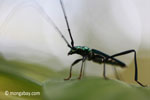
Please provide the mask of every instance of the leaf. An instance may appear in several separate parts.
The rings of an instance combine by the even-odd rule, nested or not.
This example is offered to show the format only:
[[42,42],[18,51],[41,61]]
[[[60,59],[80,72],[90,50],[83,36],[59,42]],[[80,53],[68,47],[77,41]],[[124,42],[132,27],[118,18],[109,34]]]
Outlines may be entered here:
[[[148,87],[144,88],[138,85],[131,85],[121,81],[115,80],[106,80],[102,78],[96,77],[92,77],[84,78],[81,80],[74,79],[66,81],[62,80],[68,73],[68,69],[66,74],[66,71],[56,72],[41,65],[33,64],[25,62],[19,61],[9,61],[2,57],[0,57],[0,81],[1,79],[0,86],[0,99],[3,100],[149,100],[150,98],[150,88]],[[29,92],[33,92],[37,91],[41,93],[39,96],[13,96],[9,95],[7,96],[5,95],[5,91],[10,91],[14,92],[18,91],[22,92],[24,91]]]
[[44,94],[47,100],[149,100],[150,98],[150,88],[145,88],[138,86],[133,85],[133,86],[120,81],[114,80],[106,80],[102,78],[88,78],[84,79],[80,80],[82,81],[77,80],[65,81],[52,80],[44,84]]
[[[18,100],[15,98],[19,98],[19,100],[23,100],[22,99],[25,98],[24,100],[42,100],[43,96],[42,97],[42,81],[43,83],[46,79],[47,80],[54,75],[55,76],[57,76],[56,73],[51,70],[40,65],[27,63],[28,62],[16,61],[11,61],[7,60],[1,56],[0,59],[0,99],[3,100],[7,100],[9,98],[11,100]],[[5,93],[5,91],[14,92],[24,92],[22,91],[29,92],[40,92],[41,94],[36,96],[19,96],[15,97],[10,95],[6,96]]]

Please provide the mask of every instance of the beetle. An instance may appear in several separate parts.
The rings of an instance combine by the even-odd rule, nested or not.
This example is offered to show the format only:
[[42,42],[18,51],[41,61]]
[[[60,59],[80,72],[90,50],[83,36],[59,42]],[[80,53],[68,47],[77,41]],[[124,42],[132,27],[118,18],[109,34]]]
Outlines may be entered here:
[[[68,55],[70,55],[77,54],[81,56],[82,58],[76,60],[71,64],[70,68],[70,72],[68,77],[63,80],[70,80],[70,79],[72,76],[72,67],[76,64],[80,62],[82,62],[80,72],[78,79],[81,79],[83,71],[83,66],[86,60],[96,62],[94,63],[102,64],[103,62],[103,75],[105,79],[107,79],[106,74],[105,64],[117,65],[121,67],[121,68],[125,68],[126,66],[127,65],[123,62],[115,58],[115,57],[125,55],[130,53],[134,53],[134,64],[135,69],[134,80],[140,85],[144,87],[147,85],[144,85],[140,82],[138,80],[138,68],[136,56],[136,51],[133,49],[125,51],[112,55],[111,56],[98,50],[89,48],[90,47],[84,46],[74,46],[74,42],[71,32],[71,28],[70,30],[69,24],[65,10],[64,5],[62,1],[63,0],[60,0],[60,3],[65,20],[69,35],[71,40],[71,44],[69,44],[69,43],[60,30],[53,21],[47,14],[43,13],[45,17],[52,25],[57,31],[59,34],[63,39],[66,43],[67,45],[70,49],[70,52],[69,50]],[[44,12],[44,11],[40,5],[39,5],[41,13],[42,12]]]
[[85,46],[74,46],[74,41],[72,37],[71,31],[69,25],[69,24],[65,10],[64,5],[62,1],[63,0],[60,0],[60,3],[64,16],[68,30],[71,40],[71,45],[69,44],[65,38],[62,33],[60,33],[62,37],[63,37],[67,44],[70,49],[70,52],[69,50],[68,55],[77,54],[82,56],[82,58],[75,60],[71,65],[70,69],[70,73],[68,77],[66,78],[65,79],[65,80],[69,80],[71,78],[72,74],[72,68],[73,66],[81,61],[82,61],[82,63],[79,77],[77,78],[80,79],[81,79],[83,71],[83,65],[86,60],[92,61],[97,63],[99,64],[103,63],[104,65],[103,64],[104,69],[103,74],[104,78],[107,79],[106,75],[105,64],[117,65],[123,68],[126,67],[126,64],[119,60],[115,58],[113,57],[115,57],[128,54],[130,53],[134,53],[134,57],[135,71],[135,75],[134,80],[140,85],[144,87],[146,85],[144,85],[140,82],[138,80],[138,69],[136,55],[136,51],[133,49],[125,51],[115,54],[111,56],[100,51],[95,49],[91,49]]

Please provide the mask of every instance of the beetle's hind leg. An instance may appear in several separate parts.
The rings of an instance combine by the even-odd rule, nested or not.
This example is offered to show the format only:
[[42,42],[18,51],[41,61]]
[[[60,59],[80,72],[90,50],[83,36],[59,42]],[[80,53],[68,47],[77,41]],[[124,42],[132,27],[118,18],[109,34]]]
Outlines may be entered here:
[[114,70],[115,77],[116,79],[121,80],[120,75],[118,72],[116,67],[112,66],[113,72]]
[[115,57],[128,54],[130,53],[134,53],[134,61],[135,67],[134,65],[135,69],[135,75],[134,80],[140,85],[144,87],[146,87],[146,85],[144,85],[140,82],[138,80],[138,69],[136,55],[136,51],[132,49],[132,50],[123,51],[123,52],[112,55],[111,58],[114,57]]

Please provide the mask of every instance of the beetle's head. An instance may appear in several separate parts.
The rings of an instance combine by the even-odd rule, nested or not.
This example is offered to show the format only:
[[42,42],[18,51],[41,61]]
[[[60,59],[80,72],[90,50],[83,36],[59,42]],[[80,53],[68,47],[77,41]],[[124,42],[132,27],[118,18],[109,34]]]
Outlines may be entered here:
[[68,55],[71,55],[77,53],[78,50],[76,46],[74,47],[72,47],[68,53]]

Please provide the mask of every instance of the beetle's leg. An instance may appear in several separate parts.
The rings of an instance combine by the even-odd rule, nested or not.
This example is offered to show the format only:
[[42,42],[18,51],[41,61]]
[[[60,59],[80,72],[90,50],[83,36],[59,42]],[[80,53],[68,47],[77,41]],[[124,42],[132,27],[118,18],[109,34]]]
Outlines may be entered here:
[[78,78],[80,80],[82,76],[83,68],[84,62],[85,64],[86,57],[83,57],[82,62],[81,69],[80,70],[80,74]]
[[82,77],[86,76],[85,70],[86,72],[86,66],[85,68],[86,64],[86,59],[83,66],[83,73]]
[[120,75],[119,75],[116,67],[112,66],[116,79],[120,80]]
[[69,80],[71,78],[72,74],[72,68],[75,64],[79,63],[82,59],[78,59],[74,61],[71,65],[70,70],[69,77],[64,79],[65,80]]
[[124,55],[130,53],[134,52],[132,53],[134,53],[134,57],[135,71],[135,79],[134,80],[140,85],[144,87],[146,86],[144,85],[140,82],[138,80],[138,69],[137,65],[136,52],[135,50],[128,50],[126,51],[112,55],[111,57],[114,57]]
[[109,79],[106,77],[106,69],[105,62],[104,60],[103,71],[103,76],[105,79]]
[[[106,73],[105,62],[107,62],[109,58],[106,58],[103,63],[104,63],[103,70],[103,75],[105,79],[109,79],[106,77]],[[114,73],[115,73],[115,77],[119,80],[120,80],[119,74],[118,73],[116,67],[112,66]],[[114,58],[112,57],[110,56],[110,58]]]

